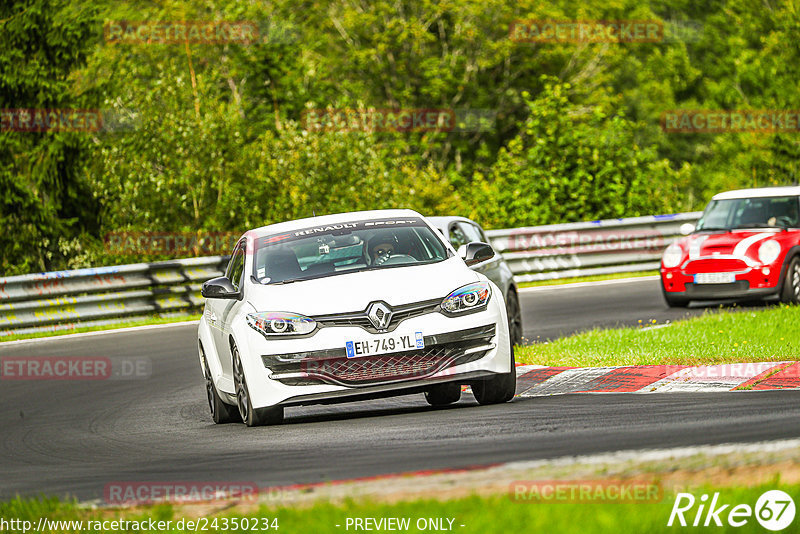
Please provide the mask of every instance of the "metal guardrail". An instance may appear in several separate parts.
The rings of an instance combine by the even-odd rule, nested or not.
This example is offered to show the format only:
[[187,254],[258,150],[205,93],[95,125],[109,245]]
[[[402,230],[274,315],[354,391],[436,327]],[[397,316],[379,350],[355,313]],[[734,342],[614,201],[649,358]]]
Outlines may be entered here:
[[[203,303],[199,288],[204,280],[223,275],[228,256],[213,256],[170,261],[42,273],[0,278],[0,337],[14,333],[69,329],[77,325],[86,326],[105,324],[157,314],[179,314],[197,310]],[[656,269],[662,252],[678,235],[681,224],[697,221],[701,212],[654,216],[487,231],[487,235],[495,248],[502,253],[519,282],[598,274]]]
[[70,329],[77,324],[88,326],[111,323],[110,318],[129,320],[153,314],[184,313],[199,308],[204,303],[199,291],[203,281],[223,274],[228,258],[216,256],[168,261],[32,274],[0,279],[0,337],[13,333],[25,333],[46,330]]
[[659,268],[661,255],[664,249],[680,235],[680,226],[686,223],[696,223],[703,212],[691,212],[679,214],[649,216],[487,231],[487,236],[495,249],[501,252],[512,271],[518,283],[589,275],[650,270]]

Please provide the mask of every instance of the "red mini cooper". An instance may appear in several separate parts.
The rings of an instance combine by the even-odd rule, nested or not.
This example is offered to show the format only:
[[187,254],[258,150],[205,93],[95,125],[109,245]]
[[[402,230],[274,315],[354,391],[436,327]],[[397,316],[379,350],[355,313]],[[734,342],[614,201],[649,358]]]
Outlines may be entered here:
[[743,299],[775,297],[786,303],[800,303],[800,186],[738,190],[721,193],[714,196],[694,229],[689,228],[689,234],[669,246],[663,254],[661,265],[661,279],[664,298],[670,307],[686,306],[693,300]]

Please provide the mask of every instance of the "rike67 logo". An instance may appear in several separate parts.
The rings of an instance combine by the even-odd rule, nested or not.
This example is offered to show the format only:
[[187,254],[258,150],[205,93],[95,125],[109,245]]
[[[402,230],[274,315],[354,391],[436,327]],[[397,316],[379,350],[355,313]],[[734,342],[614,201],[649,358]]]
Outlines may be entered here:
[[760,495],[753,508],[748,504],[738,504],[722,503],[718,492],[713,494],[709,502],[709,495],[703,493],[698,500],[692,493],[678,493],[675,500],[668,522],[666,526],[716,526],[721,527],[726,524],[732,527],[740,527],[748,524],[753,518],[764,528],[771,531],[782,531],[791,525],[795,517],[796,510],[795,504],[791,496],[781,490],[770,490]]

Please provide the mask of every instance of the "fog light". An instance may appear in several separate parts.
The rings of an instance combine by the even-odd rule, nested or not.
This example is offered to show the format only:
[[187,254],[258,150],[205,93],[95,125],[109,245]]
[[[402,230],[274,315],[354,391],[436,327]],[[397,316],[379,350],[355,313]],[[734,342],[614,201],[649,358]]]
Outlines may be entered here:
[[673,274],[671,273],[667,273],[666,276],[667,279],[671,279],[673,278]]
[[769,267],[764,267],[762,268],[762,272],[765,276],[769,276],[771,271]]

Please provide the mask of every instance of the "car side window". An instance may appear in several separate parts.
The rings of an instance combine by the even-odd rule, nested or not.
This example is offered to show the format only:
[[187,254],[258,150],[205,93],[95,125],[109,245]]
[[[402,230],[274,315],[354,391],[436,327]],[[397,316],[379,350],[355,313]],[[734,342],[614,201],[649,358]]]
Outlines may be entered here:
[[450,241],[453,246],[456,250],[462,245],[469,243],[469,239],[464,232],[460,227],[458,223],[450,225]]
[[238,245],[233,254],[226,271],[226,276],[231,282],[238,292],[240,288],[242,276],[244,269],[244,263],[245,257],[243,245]]
[[469,223],[463,222],[456,223],[456,227],[460,229],[461,233],[465,236],[467,243],[472,242],[481,241],[485,240],[478,228],[474,225]]

